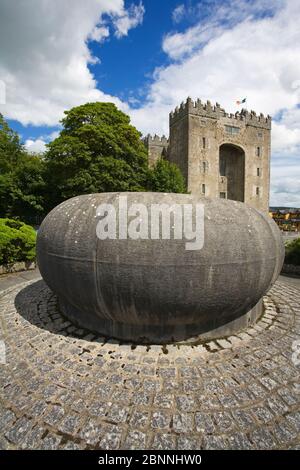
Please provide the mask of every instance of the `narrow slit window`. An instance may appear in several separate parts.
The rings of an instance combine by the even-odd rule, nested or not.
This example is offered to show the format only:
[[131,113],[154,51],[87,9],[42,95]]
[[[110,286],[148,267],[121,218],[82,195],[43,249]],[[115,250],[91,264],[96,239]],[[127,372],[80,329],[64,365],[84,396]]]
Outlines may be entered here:
[[256,149],[256,156],[259,157],[261,156],[261,148],[258,146]]
[[206,139],[204,136],[202,139],[202,146],[204,150],[206,147]]
[[206,192],[206,188],[205,184],[202,184],[202,194],[205,194]]
[[258,187],[256,187],[256,195],[259,196],[260,194],[260,188]]
[[257,176],[261,176],[261,172],[260,168],[257,168]]

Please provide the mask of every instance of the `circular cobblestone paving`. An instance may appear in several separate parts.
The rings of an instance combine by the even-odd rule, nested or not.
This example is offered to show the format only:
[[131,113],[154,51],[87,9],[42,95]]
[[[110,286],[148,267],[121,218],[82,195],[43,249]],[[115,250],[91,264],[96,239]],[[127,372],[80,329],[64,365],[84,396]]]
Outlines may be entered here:
[[278,282],[264,299],[265,313],[257,324],[237,335],[201,344],[195,339],[189,343],[163,346],[138,346],[105,339],[74,326],[59,314],[56,297],[42,281],[33,281],[10,289],[1,294],[0,305],[2,337],[6,346],[6,364],[0,366],[2,397],[0,407],[0,449],[223,449],[300,448],[300,384],[295,341],[300,340],[300,292],[297,288]]

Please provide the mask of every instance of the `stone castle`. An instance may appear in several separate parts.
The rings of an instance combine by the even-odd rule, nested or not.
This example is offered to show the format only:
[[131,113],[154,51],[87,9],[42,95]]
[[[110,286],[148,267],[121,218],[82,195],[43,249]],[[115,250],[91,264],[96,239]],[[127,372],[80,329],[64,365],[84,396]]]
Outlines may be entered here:
[[265,212],[269,210],[270,151],[271,129],[271,116],[258,115],[253,111],[249,112],[245,109],[230,115],[217,103],[213,107],[209,101],[203,103],[199,100],[194,102],[190,98],[169,114],[169,138],[149,135],[145,138],[150,166],[154,165],[159,158],[165,158],[179,167],[186,181],[188,191],[199,196],[214,198],[224,198],[244,202],[256,208]]

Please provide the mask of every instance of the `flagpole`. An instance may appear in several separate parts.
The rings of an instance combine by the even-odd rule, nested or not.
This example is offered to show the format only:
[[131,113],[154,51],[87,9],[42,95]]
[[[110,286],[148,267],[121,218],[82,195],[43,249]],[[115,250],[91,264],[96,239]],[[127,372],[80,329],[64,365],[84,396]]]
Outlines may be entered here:
[[245,109],[243,106],[239,112],[241,112],[244,108],[248,113],[247,104],[247,98],[244,98],[244,99],[240,101],[241,100],[236,100],[236,104],[239,106],[246,104],[245,105]]

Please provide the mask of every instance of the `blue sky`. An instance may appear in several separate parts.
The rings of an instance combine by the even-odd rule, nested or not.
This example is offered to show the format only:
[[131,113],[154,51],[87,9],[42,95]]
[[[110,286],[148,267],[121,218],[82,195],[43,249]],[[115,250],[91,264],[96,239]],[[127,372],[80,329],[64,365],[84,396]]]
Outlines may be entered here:
[[[217,10],[218,6],[230,5],[230,1],[210,0],[179,2],[172,0],[144,0],[145,13],[142,25],[132,30],[128,36],[124,37],[121,41],[115,40],[107,41],[100,45],[92,41],[89,46],[94,55],[101,57],[101,63],[90,67],[91,71],[97,78],[100,87],[104,92],[118,96],[121,100],[128,101],[134,97],[132,105],[136,107],[147,98],[147,85],[151,84],[153,71],[157,68],[171,63],[169,56],[163,51],[161,46],[164,36],[172,31],[182,32],[201,21],[210,20],[213,15],[212,7]],[[263,9],[253,11],[254,18],[273,16],[275,10],[266,5]],[[220,22],[223,28],[229,28],[243,17],[243,12],[236,18],[221,17]],[[176,21],[174,14],[177,8],[181,13]],[[180,7],[184,5],[187,11],[185,13]],[[245,1],[251,7],[252,1]],[[128,6],[131,2],[125,2]]]
[[182,0],[177,1],[167,0],[91,0],[84,2],[80,0],[29,0],[22,2],[15,0],[0,0],[0,39],[2,46],[0,58],[0,82],[6,86],[6,104],[0,103],[0,110],[13,128],[19,132],[26,147],[32,151],[42,150],[47,142],[56,137],[64,110],[88,101],[112,101],[129,114],[134,124],[144,133],[168,133],[168,113],[188,96],[220,102],[230,113],[237,110],[235,101],[246,96],[249,109],[273,115],[272,148],[271,204],[300,205],[300,34],[298,25],[300,21],[300,2],[296,0]]
[[164,64],[168,59],[161,48],[161,44],[164,33],[173,27],[171,13],[175,2],[170,0],[158,1],[148,0],[143,2],[145,9],[145,13],[142,25],[132,30],[128,36],[124,37],[121,41],[116,38],[105,42],[101,45],[93,42],[89,44],[95,56],[101,57],[101,63],[91,67],[91,70],[98,78],[100,88],[107,93],[115,95],[126,101],[132,97],[145,98],[145,87],[151,78],[154,69]]

